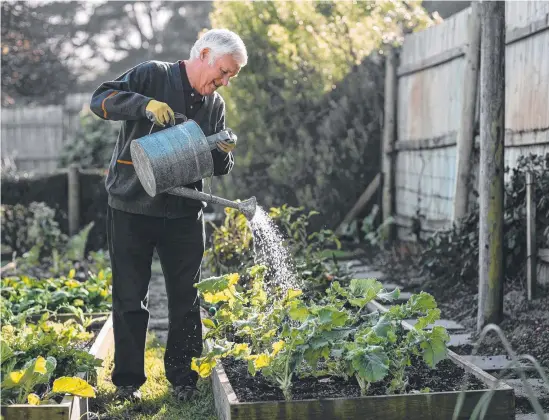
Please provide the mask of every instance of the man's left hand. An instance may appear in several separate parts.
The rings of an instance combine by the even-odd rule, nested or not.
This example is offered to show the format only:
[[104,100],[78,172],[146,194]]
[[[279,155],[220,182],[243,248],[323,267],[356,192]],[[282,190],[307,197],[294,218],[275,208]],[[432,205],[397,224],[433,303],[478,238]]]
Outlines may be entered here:
[[236,146],[237,140],[237,136],[233,133],[231,129],[227,128],[226,130],[229,134],[231,138],[221,141],[220,140],[217,144],[217,148],[221,151],[225,153],[230,153]]

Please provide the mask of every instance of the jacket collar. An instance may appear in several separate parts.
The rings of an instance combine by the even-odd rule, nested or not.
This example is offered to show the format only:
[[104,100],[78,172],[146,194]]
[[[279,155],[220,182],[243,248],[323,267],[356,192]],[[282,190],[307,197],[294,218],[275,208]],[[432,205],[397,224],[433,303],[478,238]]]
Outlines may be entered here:
[[180,66],[179,65],[179,61],[175,62],[170,65],[171,69],[174,79],[174,83],[177,90],[182,91],[183,91],[183,86],[182,82]]

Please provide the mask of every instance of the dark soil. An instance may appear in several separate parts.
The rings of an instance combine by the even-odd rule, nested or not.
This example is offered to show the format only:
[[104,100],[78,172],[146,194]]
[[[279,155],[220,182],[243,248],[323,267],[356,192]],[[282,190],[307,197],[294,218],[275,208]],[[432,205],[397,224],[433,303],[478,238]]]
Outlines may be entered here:
[[[246,362],[233,359],[224,359],[223,366],[239,401],[244,402],[285,400],[281,390],[273,385],[259,373],[254,377],[248,373]],[[424,388],[429,388],[431,392],[452,391],[460,391],[466,372],[448,359],[440,362],[435,370],[431,369],[421,361],[416,361],[407,370],[410,385],[408,392],[412,390],[418,391]],[[354,377],[346,382],[343,378],[329,377],[320,378],[310,377],[294,379],[292,389],[292,399],[297,400],[327,398],[360,397],[360,389]],[[389,380],[371,384],[368,395],[385,395]],[[484,389],[484,385],[474,377],[469,376],[468,389]]]

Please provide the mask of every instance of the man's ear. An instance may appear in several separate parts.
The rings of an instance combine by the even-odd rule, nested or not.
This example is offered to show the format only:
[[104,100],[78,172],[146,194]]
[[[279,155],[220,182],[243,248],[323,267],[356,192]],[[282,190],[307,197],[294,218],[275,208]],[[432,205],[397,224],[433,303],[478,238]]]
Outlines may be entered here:
[[201,61],[204,61],[208,59],[210,53],[210,49],[208,48],[203,48],[200,53],[200,57]]

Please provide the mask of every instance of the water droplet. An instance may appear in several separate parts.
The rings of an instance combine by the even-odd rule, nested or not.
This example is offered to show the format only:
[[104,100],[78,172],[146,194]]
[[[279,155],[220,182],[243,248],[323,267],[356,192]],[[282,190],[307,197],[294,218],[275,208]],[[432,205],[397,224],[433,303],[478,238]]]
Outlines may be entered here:
[[[291,255],[283,243],[283,237],[274,221],[270,218],[268,214],[262,207],[258,206],[255,214],[250,223],[254,238],[254,259],[256,264],[264,264],[271,270],[270,274],[276,283],[270,286],[276,286],[285,291],[291,288],[299,288],[298,283],[298,279]],[[266,286],[269,287],[269,283],[266,280]]]

